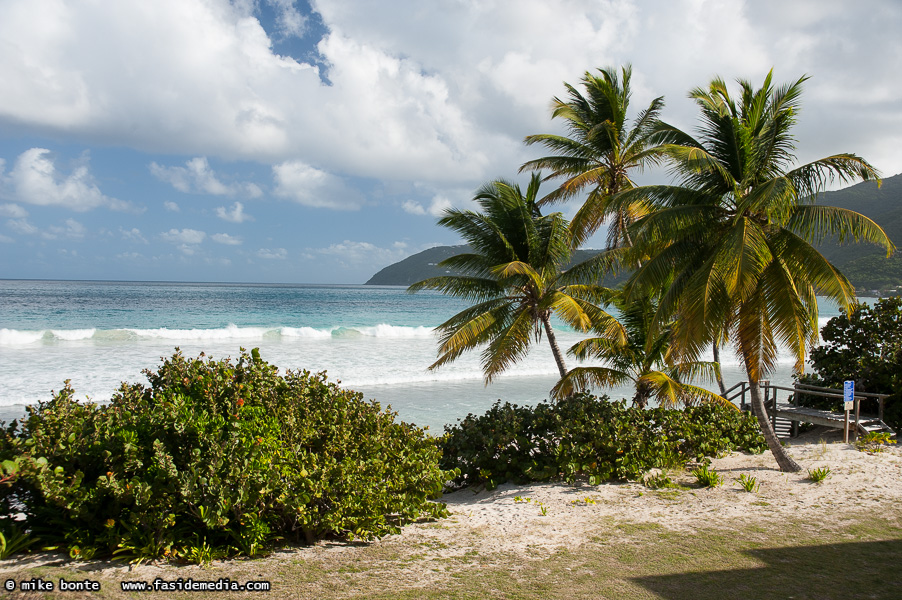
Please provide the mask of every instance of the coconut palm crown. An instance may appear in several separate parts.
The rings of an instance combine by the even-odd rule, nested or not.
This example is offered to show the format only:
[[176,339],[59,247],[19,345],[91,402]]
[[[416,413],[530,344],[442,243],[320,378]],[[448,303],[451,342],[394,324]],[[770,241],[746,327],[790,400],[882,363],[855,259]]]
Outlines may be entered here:
[[598,76],[587,71],[581,81],[584,94],[575,87],[565,83],[568,93],[566,101],[556,97],[552,101],[552,119],[563,119],[568,135],[540,134],[525,137],[526,145],[541,144],[556,154],[526,162],[519,170],[551,169],[547,179],[563,179],[559,188],[543,198],[540,205],[567,200],[578,194],[588,193],[586,200],[573,219],[574,240],[579,246],[608,220],[608,248],[631,245],[627,228],[636,219],[647,213],[647,204],[639,197],[630,204],[613,207],[608,202],[613,195],[635,186],[630,174],[657,160],[659,148],[652,141],[653,129],[663,105],[663,97],[656,98],[636,118],[631,128],[627,119],[631,94],[630,83],[632,71],[628,64],[621,69],[622,79],[613,68],[599,69]]
[[429,368],[433,369],[456,359],[465,352],[483,346],[482,365],[486,383],[526,355],[532,340],[539,341],[544,333],[548,340],[561,376],[566,375],[567,369],[552,328],[551,317],[555,315],[575,330],[585,331],[592,327],[599,328],[614,339],[625,340],[625,334],[618,322],[596,305],[607,297],[605,289],[590,283],[593,270],[579,266],[563,271],[572,255],[572,239],[567,220],[559,213],[542,215],[537,205],[541,176],[533,173],[525,196],[518,185],[502,180],[491,181],[474,195],[481,211],[447,210],[438,224],[458,232],[474,251],[445,259],[438,266],[460,273],[423,280],[410,286],[409,292],[431,289],[475,303],[440,325],[439,358]]
[[627,301],[622,292],[614,294],[613,303],[619,311],[618,319],[627,333],[627,344],[620,345],[605,337],[588,338],[579,342],[569,349],[568,353],[581,360],[601,359],[604,366],[582,366],[573,368],[552,388],[552,397],[560,398],[582,389],[630,384],[635,386],[633,403],[644,409],[651,399],[669,409],[681,404],[687,406],[702,402],[712,402],[734,406],[719,395],[689,383],[693,379],[712,380],[719,371],[719,364],[700,361],[672,362],[670,355],[670,327],[655,328],[653,323],[657,310],[656,302],[650,297],[637,298]]
[[731,341],[742,360],[751,386],[752,404],[764,435],[781,468],[794,471],[800,468],[782,449],[766,417],[758,383],[774,370],[780,345],[792,352],[798,372],[803,369],[807,348],[817,340],[818,308],[815,293],[826,296],[845,309],[854,298],[854,288],[842,273],[819,253],[815,245],[831,235],[841,242],[866,241],[881,245],[890,254],[895,248],[880,226],[855,211],[815,204],[818,196],[829,183],[879,179],[879,174],[866,160],[853,154],[836,154],[796,167],[792,129],[796,122],[804,77],[791,84],[774,87],[769,73],[760,88],[740,79],[740,95],[733,99],[724,81],[716,77],[707,88],[697,88],[690,93],[701,111],[697,138],[664,123],[658,125],[657,134],[677,184],[646,186],[625,192],[616,200],[627,205],[632,195],[652,201],[659,208],[638,221],[632,230],[636,251],[646,258],[626,286],[627,294],[640,296],[667,285],[659,304],[657,323],[672,324],[673,352],[691,361],[723,336]]

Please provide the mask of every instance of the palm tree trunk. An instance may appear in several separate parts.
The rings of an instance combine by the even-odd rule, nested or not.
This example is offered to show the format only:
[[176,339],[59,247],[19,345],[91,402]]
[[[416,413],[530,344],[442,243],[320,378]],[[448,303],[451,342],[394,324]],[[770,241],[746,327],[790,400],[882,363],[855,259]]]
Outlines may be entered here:
[[797,472],[801,470],[801,466],[792,459],[787,453],[779,441],[768,417],[765,408],[759,385],[759,381],[753,379],[749,373],[749,383],[752,409],[756,417],[763,436],[768,446],[782,471],[787,472]]
[[550,316],[546,313],[541,317],[553,355],[557,364],[561,378],[565,377],[567,375],[568,371],[564,362],[563,356],[558,345],[550,324]]
[[719,348],[717,342],[714,342],[712,346],[713,350],[713,361],[717,364],[718,368],[716,375],[716,380],[720,390],[721,396],[726,396],[726,388],[722,376],[720,369],[721,365],[720,364]]

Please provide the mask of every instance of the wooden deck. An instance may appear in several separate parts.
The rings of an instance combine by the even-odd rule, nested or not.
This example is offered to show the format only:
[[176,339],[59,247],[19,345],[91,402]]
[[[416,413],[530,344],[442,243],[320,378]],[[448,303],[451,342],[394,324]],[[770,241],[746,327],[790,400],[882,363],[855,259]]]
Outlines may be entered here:
[[[770,416],[791,421],[811,423],[817,425],[840,429],[844,429],[845,419],[845,414],[841,412],[833,412],[797,406],[786,403],[777,403],[775,410],[772,405],[767,407]],[[870,415],[860,414],[857,423],[858,432],[862,434],[885,431],[895,434],[877,415]],[[849,426],[854,428],[856,423],[853,415]]]
[[[810,423],[832,428],[845,429],[845,413],[799,406],[795,403],[801,395],[810,395],[835,400],[838,408],[842,405],[843,391],[810,385],[797,384],[791,388],[772,384],[763,380],[760,385],[765,407],[774,429],[780,438],[796,434],[798,423]],[[856,409],[850,417],[850,432],[854,435],[865,435],[872,432],[883,432],[895,437],[897,433],[883,422],[884,401],[889,395],[883,394],[859,392],[855,394],[855,403]],[[746,394],[750,391],[748,382],[740,382],[727,390],[724,396],[729,402],[739,400],[740,407],[744,410],[751,409],[746,400]],[[859,401],[866,398],[878,400],[879,415],[857,414]],[[793,402],[780,403],[777,399],[778,391],[790,392]]]

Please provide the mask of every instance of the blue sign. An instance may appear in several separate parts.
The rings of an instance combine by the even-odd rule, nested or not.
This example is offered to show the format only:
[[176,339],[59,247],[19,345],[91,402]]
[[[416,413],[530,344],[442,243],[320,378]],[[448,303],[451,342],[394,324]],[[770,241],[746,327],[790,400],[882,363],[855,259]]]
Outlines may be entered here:
[[843,395],[845,406],[845,410],[852,410],[854,401],[854,381],[844,381],[844,386]]

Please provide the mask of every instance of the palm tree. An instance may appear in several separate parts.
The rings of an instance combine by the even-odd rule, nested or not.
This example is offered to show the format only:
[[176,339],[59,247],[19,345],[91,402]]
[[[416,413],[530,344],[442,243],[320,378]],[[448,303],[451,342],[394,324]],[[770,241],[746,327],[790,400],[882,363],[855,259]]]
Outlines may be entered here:
[[567,220],[559,213],[543,216],[536,205],[541,179],[540,174],[533,174],[525,196],[518,185],[499,179],[484,185],[474,196],[482,210],[478,212],[448,209],[438,223],[459,233],[474,251],[446,259],[438,265],[461,274],[431,278],[414,284],[407,291],[431,289],[476,303],[438,326],[440,337],[439,359],[429,367],[434,369],[455,359],[465,352],[483,345],[482,364],[486,382],[526,355],[532,340],[540,341],[544,330],[562,378],[568,371],[551,326],[551,316],[555,315],[574,329],[585,331],[594,326],[614,339],[625,340],[625,335],[618,322],[596,305],[605,298],[606,290],[596,285],[580,283],[590,270],[579,266],[566,271],[561,270],[571,259],[572,241]]
[[784,452],[766,416],[758,383],[774,370],[779,344],[789,349],[796,359],[795,370],[802,372],[807,348],[817,340],[818,308],[815,293],[824,295],[846,308],[854,298],[854,288],[840,271],[820,254],[815,245],[830,235],[842,242],[863,240],[883,246],[889,255],[895,248],[882,229],[871,220],[854,211],[814,204],[819,193],[832,181],[878,180],[878,172],[865,160],[853,154],[836,154],[796,167],[792,129],[795,123],[804,76],[794,83],[774,88],[769,73],[760,90],[740,79],[740,98],[733,100],[723,80],[715,78],[707,89],[697,88],[690,93],[702,112],[698,139],[664,123],[657,131],[678,184],[649,186],[625,192],[620,201],[629,202],[631,194],[655,202],[660,208],[637,222],[633,231],[636,244],[649,259],[634,273],[625,290],[634,297],[670,282],[659,303],[657,322],[670,324],[676,352],[690,360],[722,338],[731,340],[743,362],[750,383],[752,404],[763,434],[782,471],[796,471],[801,468]]
[[559,188],[541,200],[540,205],[569,199],[576,195],[589,192],[585,202],[573,219],[574,241],[581,246],[607,219],[612,219],[608,231],[608,247],[632,246],[627,228],[633,221],[647,213],[648,205],[639,197],[627,205],[612,206],[610,200],[615,194],[635,186],[630,173],[656,160],[659,148],[650,140],[654,125],[663,106],[663,97],[656,98],[637,117],[631,129],[628,124],[627,116],[630,100],[631,66],[622,67],[622,80],[613,68],[599,69],[600,76],[586,72],[582,80],[585,96],[574,87],[565,83],[568,93],[567,101],[555,97],[552,101],[552,119],[560,118],[565,121],[569,136],[546,134],[531,135],[525,138],[526,145],[539,143],[557,154],[526,162],[519,170],[551,169],[547,179],[564,179]]
[[672,362],[669,355],[670,341],[669,327],[662,329],[653,327],[658,305],[648,296],[628,301],[621,292],[612,300],[620,314],[619,319],[628,335],[626,345],[617,344],[605,337],[584,339],[568,350],[570,354],[581,360],[591,358],[602,359],[606,366],[575,367],[552,389],[552,397],[565,397],[577,390],[592,387],[607,387],[632,383],[635,387],[633,403],[644,409],[650,399],[655,399],[661,406],[673,407],[679,404],[690,405],[700,401],[726,403],[722,397],[705,389],[686,383],[685,378],[701,377],[710,379],[719,372],[719,364],[706,362]]

